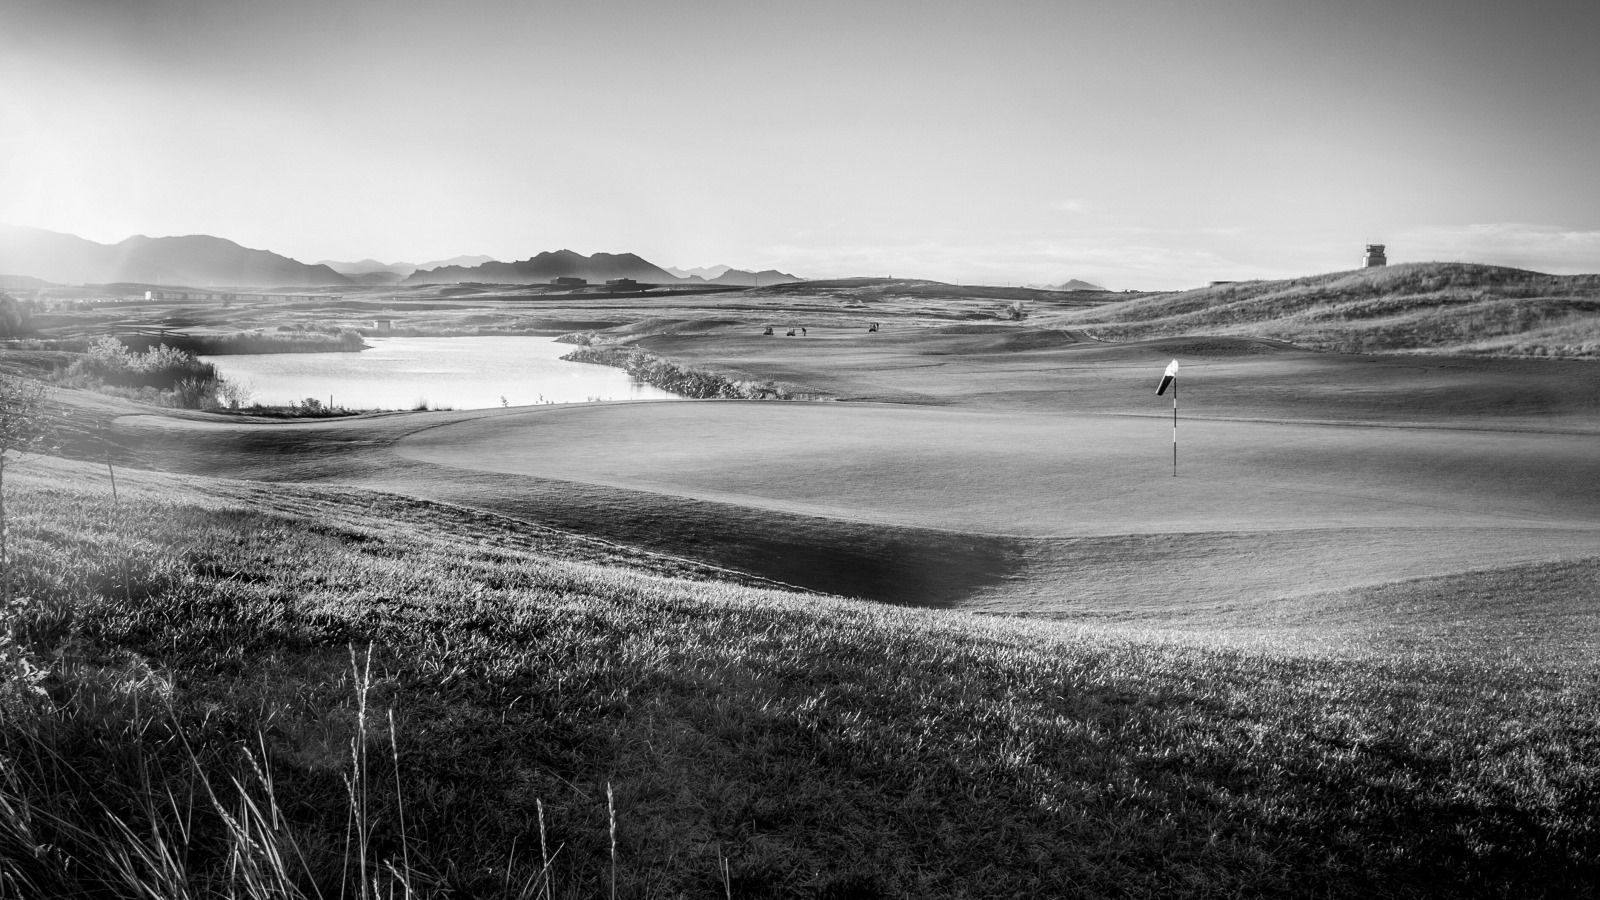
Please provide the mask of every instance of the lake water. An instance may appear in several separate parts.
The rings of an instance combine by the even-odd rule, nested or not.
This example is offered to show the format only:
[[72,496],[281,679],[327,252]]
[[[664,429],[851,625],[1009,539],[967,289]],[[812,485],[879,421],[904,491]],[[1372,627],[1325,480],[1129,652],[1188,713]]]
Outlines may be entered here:
[[215,365],[221,377],[249,388],[248,404],[285,405],[310,398],[351,409],[412,409],[425,403],[432,408],[472,409],[599,400],[646,400],[679,399],[673,394],[636,381],[620,368],[559,360],[560,356],[576,348],[550,338],[530,336],[479,336],[439,338],[366,338],[372,348],[358,353],[296,353],[201,356]]

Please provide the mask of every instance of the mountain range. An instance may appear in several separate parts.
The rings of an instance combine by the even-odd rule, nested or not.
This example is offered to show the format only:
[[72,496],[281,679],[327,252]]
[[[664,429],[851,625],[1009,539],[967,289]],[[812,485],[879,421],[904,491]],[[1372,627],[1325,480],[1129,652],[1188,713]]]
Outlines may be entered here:
[[644,283],[667,284],[687,282],[729,286],[766,285],[801,281],[796,276],[771,269],[760,272],[749,272],[724,265],[688,270],[659,267],[631,253],[618,254],[598,253],[588,257],[569,250],[543,252],[526,260],[510,263],[491,261],[473,265],[450,264],[433,268],[421,267],[404,281],[409,284],[466,282],[544,284],[558,277],[579,277],[596,284],[614,278],[627,278]]
[[416,264],[402,261],[384,263],[370,258],[357,261],[320,260],[319,264],[325,265],[337,272],[361,283],[398,283],[420,269],[429,269],[451,266],[471,267],[494,261],[492,257],[485,255],[462,255],[455,257]]
[[473,282],[504,284],[546,284],[558,277],[578,277],[594,282],[602,282],[607,279],[628,278],[645,283],[672,283],[679,280],[665,270],[631,253],[616,254],[598,253],[588,256],[564,249],[543,252],[526,260],[511,262],[489,261],[474,266],[448,265],[430,269],[419,269],[404,280],[406,284]]
[[675,276],[686,281],[720,285],[739,286],[754,286],[796,282],[802,280],[793,275],[773,269],[764,270],[759,272],[737,269],[724,264],[686,269],[666,267],[666,271]]
[[191,286],[274,287],[460,283],[545,284],[558,277],[579,277],[595,283],[623,277],[650,284],[702,283],[741,286],[800,281],[794,276],[771,269],[758,273],[718,266],[688,271],[664,269],[632,253],[583,255],[570,250],[546,251],[522,261],[506,263],[487,256],[461,256],[419,264],[366,259],[350,262],[327,260],[311,265],[269,251],[249,249],[227,239],[206,235],[152,238],[140,235],[109,246],[69,234],[28,227],[0,225],[0,275],[22,284],[26,278],[61,284],[103,284],[121,282]]
[[197,286],[253,286],[298,287],[349,284],[351,280],[324,265],[309,265],[269,251],[250,249],[225,239],[204,235],[153,238],[139,235],[108,246],[73,235],[26,227],[0,225],[0,274],[38,278],[49,282],[73,284],[99,284],[119,282]]
[[714,266],[683,269],[669,266],[665,267],[668,272],[679,278],[687,280],[697,278],[708,281],[716,278],[728,271],[733,267],[719,264]]

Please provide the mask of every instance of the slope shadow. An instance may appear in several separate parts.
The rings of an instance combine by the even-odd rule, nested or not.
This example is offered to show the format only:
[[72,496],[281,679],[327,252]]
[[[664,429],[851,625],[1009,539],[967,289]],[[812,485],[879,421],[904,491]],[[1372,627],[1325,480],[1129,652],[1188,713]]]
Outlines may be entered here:
[[479,508],[506,517],[728,569],[812,591],[900,605],[951,607],[992,585],[1015,578],[1024,567],[1024,541],[917,527],[873,524],[533,476],[476,472],[402,458],[388,447],[394,438],[416,426],[397,423],[354,422],[317,428],[260,427],[217,430],[118,428],[118,463],[167,471],[272,482],[333,483]]
[[[810,516],[614,487],[525,476],[478,473],[398,459],[382,478],[366,482],[367,487],[471,506],[513,518],[735,570],[812,591],[900,605],[950,608],[985,588],[1016,577],[1026,564],[1023,541],[1001,537]],[[390,477],[404,471],[400,482]]]

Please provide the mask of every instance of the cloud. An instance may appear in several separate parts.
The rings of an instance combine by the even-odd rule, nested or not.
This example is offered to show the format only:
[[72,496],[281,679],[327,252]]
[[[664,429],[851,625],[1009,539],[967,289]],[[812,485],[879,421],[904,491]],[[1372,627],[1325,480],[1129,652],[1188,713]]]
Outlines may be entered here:
[[1516,267],[1554,274],[1600,273],[1600,230],[1576,230],[1556,226],[1522,223],[1489,223],[1460,226],[1430,226],[1403,231],[1389,239],[1388,252],[1391,261],[1460,261]]

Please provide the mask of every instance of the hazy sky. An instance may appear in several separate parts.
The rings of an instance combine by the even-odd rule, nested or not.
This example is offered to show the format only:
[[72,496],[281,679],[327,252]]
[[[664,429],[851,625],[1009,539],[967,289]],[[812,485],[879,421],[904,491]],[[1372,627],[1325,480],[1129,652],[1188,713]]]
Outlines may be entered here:
[[812,277],[878,273],[990,284],[1088,279],[1116,288],[1181,288],[1217,279],[1289,276],[1356,268],[1366,242],[1388,242],[1391,260],[1466,259],[1562,272],[1600,272],[1600,3],[1590,0],[1022,0],[887,2],[577,0],[0,0],[0,220],[113,242],[131,235],[209,233],[302,259],[425,260],[479,252],[511,261],[548,249],[636,252],[661,265],[775,267]]

